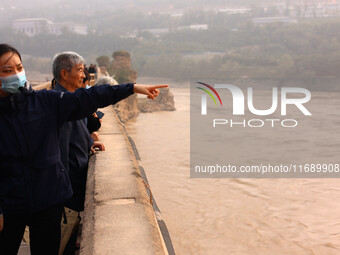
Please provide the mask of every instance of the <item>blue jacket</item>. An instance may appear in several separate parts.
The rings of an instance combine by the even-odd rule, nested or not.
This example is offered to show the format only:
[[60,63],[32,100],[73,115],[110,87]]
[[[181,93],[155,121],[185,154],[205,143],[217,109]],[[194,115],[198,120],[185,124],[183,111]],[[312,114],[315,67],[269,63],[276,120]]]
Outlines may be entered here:
[[41,211],[53,205],[62,203],[73,195],[69,177],[61,161],[59,146],[59,129],[65,121],[82,119],[94,112],[99,108],[113,104],[133,94],[133,84],[112,86],[108,85],[99,86],[88,89],[79,89],[73,93],[69,92],[51,91],[44,90],[40,91],[26,91],[0,99],[0,214],[9,215],[24,213],[33,213]]
[[[59,133],[60,141],[61,163],[65,166],[66,170],[69,175],[73,191],[73,196],[69,200],[65,202],[65,206],[76,211],[84,211],[84,205],[86,185],[88,165],[89,152],[92,144],[91,137],[84,119],[79,120],[70,121],[63,124]],[[64,92],[68,92],[61,84],[56,84],[55,89]]]

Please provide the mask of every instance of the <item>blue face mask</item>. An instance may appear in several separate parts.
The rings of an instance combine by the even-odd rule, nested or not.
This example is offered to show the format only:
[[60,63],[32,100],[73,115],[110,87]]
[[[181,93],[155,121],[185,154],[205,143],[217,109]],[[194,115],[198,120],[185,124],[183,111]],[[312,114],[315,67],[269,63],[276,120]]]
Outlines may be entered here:
[[20,73],[5,77],[0,77],[1,82],[1,86],[0,89],[8,93],[18,93],[20,92],[19,88],[24,87],[27,80],[26,78],[25,71],[20,72]]
[[92,87],[88,85],[87,86],[86,84],[86,89],[88,89]]

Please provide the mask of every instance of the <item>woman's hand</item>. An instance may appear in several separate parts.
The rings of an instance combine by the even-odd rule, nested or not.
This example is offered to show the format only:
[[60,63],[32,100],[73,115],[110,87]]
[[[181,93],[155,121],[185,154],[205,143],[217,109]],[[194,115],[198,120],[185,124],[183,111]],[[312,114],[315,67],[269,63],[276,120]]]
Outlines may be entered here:
[[150,85],[134,84],[134,91],[135,93],[147,95],[148,98],[154,100],[154,98],[158,96],[160,92],[159,92],[158,88],[164,88],[169,86],[167,85]]

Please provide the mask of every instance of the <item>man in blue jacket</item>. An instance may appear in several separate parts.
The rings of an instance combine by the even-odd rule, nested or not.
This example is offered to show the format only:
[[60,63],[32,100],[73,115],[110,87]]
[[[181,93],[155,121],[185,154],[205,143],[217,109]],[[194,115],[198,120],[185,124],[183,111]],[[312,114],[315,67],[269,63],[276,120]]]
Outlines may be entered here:
[[26,78],[20,54],[15,48],[6,44],[0,44],[0,233],[0,254],[12,255],[17,254],[26,224],[30,227],[31,254],[58,254],[60,241],[60,224],[62,209],[62,204],[72,196],[72,190],[69,177],[61,161],[59,146],[59,129],[65,122],[81,119],[96,111],[98,107],[104,107],[122,100],[135,92],[148,95],[148,98],[152,99],[159,94],[158,88],[166,86],[158,86],[130,84],[115,86],[105,85],[87,89],[79,88],[76,92],[46,91],[48,90],[34,91],[25,88]]
[[[79,212],[84,210],[85,187],[86,185],[88,163],[89,153],[92,146],[98,147],[103,150],[103,145],[100,143],[94,143],[87,128],[86,118],[78,120],[76,120],[64,123],[60,129],[59,135],[60,141],[61,160],[66,169],[69,174],[73,191],[73,195],[70,200],[66,201],[65,206]],[[76,53],[72,52],[65,52],[55,56],[53,60],[53,75],[57,82],[55,89],[62,92],[75,92],[76,89],[83,87],[83,79],[85,78],[83,65],[84,61],[82,57]]]
[[[60,144],[61,160],[69,175],[73,191],[73,195],[69,200],[65,202],[65,218],[70,213],[74,214],[78,212],[78,217],[80,212],[84,210],[84,206],[86,185],[89,154],[92,147],[97,147],[103,150],[104,148],[101,142],[93,142],[87,127],[86,119],[76,120],[64,123],[60,129],[59,135],[60,137]],[[52,62],[53,74],[56,81],[55,90],[63,92],[75,92],[76,89],[83,87],[83,81],[85,77],[83,64],[84,60],[81,56],[74,52],[64,52],[55,56]],[[79,221],[75,222],[67,220],[68,228],[72,228],[74,233],[71,237],[64,254],[74,254]],[[62,235],[62,241],[61,250],[63,251],[65,245],[68,240],[68,236]]]

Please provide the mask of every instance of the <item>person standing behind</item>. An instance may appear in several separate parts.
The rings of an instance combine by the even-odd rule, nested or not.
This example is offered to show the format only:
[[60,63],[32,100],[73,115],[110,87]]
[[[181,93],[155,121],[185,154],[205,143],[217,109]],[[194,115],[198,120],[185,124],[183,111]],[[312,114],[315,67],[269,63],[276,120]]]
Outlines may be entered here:
[[[60,142],[61,160],[67,171],[71,181],[73,192],[73,196],[69,200],[65,202],[65,208],[66,216],[76,214],[79,219],[79,212],[84,211],[84,204],[88,165],[89,155],[91,149],[98,148],[101,150],[106,150],[103,144],[97,141],[93,142],[87,127],[87,119],[85,118],[80,120],[76,120],[64,123],[60,130]],[[55,56],[52,62],[53,75],[57,83],[54,89],[63,92],[74,92],[79,88],[83,87],[83,83],[78,82],[86,77],[83,66],[84,60],[81,56],[74,52],[63,52]],[[73,222],[68,221],[68,227],[73,228],[72,232],[75,234],[71,236],[70,242],[64,254],[73,254],[75,246],[79,221]],[[62,251],[68,238],[62,236],[61,251]]]
[[90,74],[95,74],[96,72],[95,68],[93,64],[90,64],[90,66],[88,70]]

